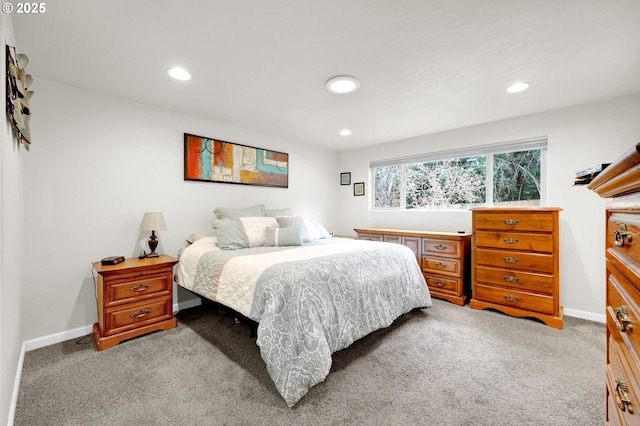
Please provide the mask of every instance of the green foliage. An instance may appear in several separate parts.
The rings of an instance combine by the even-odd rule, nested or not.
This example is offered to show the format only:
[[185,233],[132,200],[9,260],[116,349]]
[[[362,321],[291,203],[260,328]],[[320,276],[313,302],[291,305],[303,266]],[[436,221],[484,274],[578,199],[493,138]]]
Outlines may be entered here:
[[494,186],[493,202],[499,202],[529,200],[540,200],[540,150],[528,150],[515,152],[503,153],[494,155],[494,172],[493,174]]

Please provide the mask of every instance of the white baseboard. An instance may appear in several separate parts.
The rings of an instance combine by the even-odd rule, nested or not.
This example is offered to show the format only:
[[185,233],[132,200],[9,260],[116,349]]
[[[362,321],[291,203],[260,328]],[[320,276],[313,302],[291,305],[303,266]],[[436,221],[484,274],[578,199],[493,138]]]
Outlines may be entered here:
[[[17,368],[14,384],[12,398],[9,410],[7,425],[13,426],[18,395],[25,354],[26,352],[68,340],[85,336],[92,333],[93,329],[93,324],[85,326],[26,341],[23,342]],[[194,298],[180,303],[174,304],[173,309],[174,313],[178,311],[200,306],[202,302],[200,298]]]
[[605,314],[600,314],[572,309],[565,308],[563,313],[567,316],[588,320],[597,322],[602,323],[606,323],[606,318]]

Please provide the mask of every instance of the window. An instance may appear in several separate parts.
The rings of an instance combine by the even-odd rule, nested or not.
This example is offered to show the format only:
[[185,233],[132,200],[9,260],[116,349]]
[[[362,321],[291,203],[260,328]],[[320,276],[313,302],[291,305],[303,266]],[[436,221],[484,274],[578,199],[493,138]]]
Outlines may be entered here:
[[475,147],[465,150],[458,150],[373,162],[371,164],[373,184],[373,209],[462,209],[484,206],[538,206],[543,205],[545,198],[543,181],[546,156],[546,138]]

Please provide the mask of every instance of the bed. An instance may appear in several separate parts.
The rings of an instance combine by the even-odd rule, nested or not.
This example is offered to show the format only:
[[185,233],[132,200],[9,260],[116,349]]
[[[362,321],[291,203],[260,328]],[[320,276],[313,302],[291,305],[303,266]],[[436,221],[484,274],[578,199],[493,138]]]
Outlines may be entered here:
[[285,218],[244,217],[218,219],[214,224],[215,236],[199,237],[181,252],[176,278],[179,285],[194,293],[232,309],[257,323],[257,343],[270,376],[288,406],[292,407],[315,385],[323,381],[330,372],[333,353],[374,331],[389,326],[398,317],[412,310],[431,306],[430,294],[413,252],[403,245],[332,237],[318,224],[302,218]]

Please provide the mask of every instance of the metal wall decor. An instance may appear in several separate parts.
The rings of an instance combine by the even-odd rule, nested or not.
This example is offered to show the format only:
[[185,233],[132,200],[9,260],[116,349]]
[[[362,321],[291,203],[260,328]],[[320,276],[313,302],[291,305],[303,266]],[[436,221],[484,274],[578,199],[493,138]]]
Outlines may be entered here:
[[19,141],[29,150],[31,142],[30,127],[30,123],[31,111],[29,107],[29,102],[34,93],[30,88],[33,81],[32,75],[26,74],[25,69],[28,64],[29,60],[26,55],[17,53],[14,47],[6,45],[6,64],[7,74],[6,87],[7,97],[6,102],[7,114],[9,121],[14,133]]
[[188,180],[253,185],[288,188],[289,157],[287,153],[268,150],[184,133],[184,179]]

